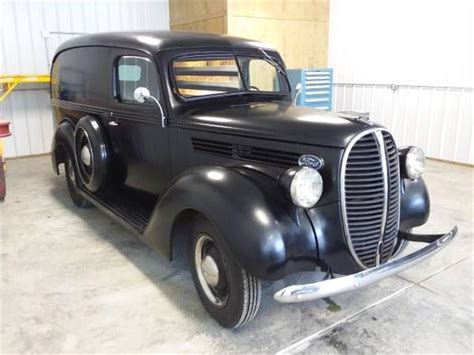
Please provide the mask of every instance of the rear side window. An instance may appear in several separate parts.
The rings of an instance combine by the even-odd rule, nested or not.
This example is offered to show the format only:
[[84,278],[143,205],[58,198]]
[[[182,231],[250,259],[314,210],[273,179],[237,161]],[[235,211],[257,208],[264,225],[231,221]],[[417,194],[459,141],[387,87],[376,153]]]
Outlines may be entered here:
[[116,64],[115,75],[115,97],[121,102],[129,103],[132,102],[136,102],[134,99],[134,92],[137,87],[146,87],[150,92],[152,96],[159,97],[159,93],[158,78],[156,70],[151,60],[141,57],[129,56],[125,56],[119,58]]
[[109,48],[103,47],[81,47],[66,50],[58,54],[54,61],[52,69],[51,88],[51,92],[52,98],[67,101],[84,104],[91,104],[99,106],[108,104],[105,98],[109,97],[111,79],[112,73],[108,62],[109,52]]

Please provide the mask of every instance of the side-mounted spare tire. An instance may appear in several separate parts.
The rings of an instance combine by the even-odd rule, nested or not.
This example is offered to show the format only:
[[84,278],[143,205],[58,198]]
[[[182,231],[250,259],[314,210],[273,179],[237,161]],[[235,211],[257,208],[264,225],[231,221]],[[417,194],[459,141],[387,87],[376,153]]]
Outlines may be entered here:
[[103,188],[107,179],[107,175],[109,170],[109,152],[103,131],[99,122],[96,118],[89,116],[85,116],[78,121],[75,131],[75,150],[80,178],[83,185],[89,190],[93,192],[97,192]]

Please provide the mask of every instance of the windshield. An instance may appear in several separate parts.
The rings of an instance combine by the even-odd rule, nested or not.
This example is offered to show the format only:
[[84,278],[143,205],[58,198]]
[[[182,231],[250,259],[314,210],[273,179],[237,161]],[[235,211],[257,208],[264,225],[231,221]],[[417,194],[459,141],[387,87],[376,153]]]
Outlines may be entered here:
[[173,71],[175,84],[177,92],[184,98],[189,98],[213,95],[248,92],[256,93],[275,94],[289,94],[289,89],[285,75],[281,66],[272,58],[265,53],[263,57],[243,56],[184,58],[177,59],[173,63]]

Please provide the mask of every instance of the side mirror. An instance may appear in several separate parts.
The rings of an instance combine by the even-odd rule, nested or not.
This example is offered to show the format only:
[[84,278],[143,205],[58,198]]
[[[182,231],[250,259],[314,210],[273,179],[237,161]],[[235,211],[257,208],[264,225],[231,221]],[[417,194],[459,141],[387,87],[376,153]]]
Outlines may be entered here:
[[166,118],[164,114],[163,108],[158,99],[151,95],[149,90],[145,87],[137,87],[134,92],[134,100],[140,103],[143,103],[152,101],[153,102],[159,107],[161,115],[162,125],[163,128],[166,127]]
[[134,100],[140,103],[144,103],[151,97],[150,92],[146,87],[137,87],[134,92]]
[[303,87],[301,83],[298,83],[295,88],[296,93],[295,94],[294,100],[293,101],[293,105],[297,106],[296,105],[297,99],[301,92],[303,88]]

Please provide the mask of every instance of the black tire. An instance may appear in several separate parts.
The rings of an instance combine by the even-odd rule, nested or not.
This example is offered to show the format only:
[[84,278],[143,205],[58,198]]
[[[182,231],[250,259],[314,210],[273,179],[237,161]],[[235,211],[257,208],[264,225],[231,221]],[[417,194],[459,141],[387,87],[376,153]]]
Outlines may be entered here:
[[82,196],[76,184],[76,170],[73,165],[71,157],[68,156],[67,160],[65,164],[65,171],[67,184],[70,196],[75,205],[81,208],[89,208],[93,207],[93,204]]
[[83,185],[89,190],[93,192],[98,192],[103,188],[106,182],[109,168],[109,151],[100,123],[93,117],[87,116],[80,119],[76,125],[75,134],[75,151],[78,168],[78,172]]
[[[209,221],[203,218],[198,218],[195,223],[193,231],[193,236],[189,252],[190,266],[195,286],[202,303],[207,311],[218,323],[227,328],[236,328],[244,325],[254,318],[260,306],[261,294],[261,281],[244,270],[236,263],[224,246],[222,237]],[[202,262],[207,256],[211,256],[219,270],[217,281],[213,282],[214,287],[204,280],[203,271],[203,262],[198,263],[199,255]],[[201,245],[204,238],[209,245]]]

